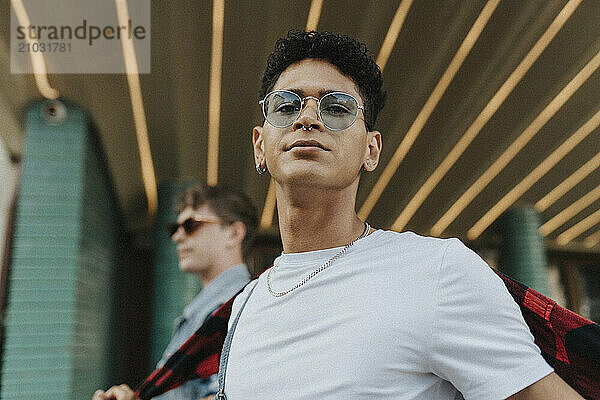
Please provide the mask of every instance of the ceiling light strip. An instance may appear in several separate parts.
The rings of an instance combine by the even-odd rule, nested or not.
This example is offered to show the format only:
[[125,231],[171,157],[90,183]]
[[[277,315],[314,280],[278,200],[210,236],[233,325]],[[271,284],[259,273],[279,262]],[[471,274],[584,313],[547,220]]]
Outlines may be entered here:
[[[504,152],[465,193],[462,197],[474,197],[484,189],[505,167],[516,155],[533,137],[555,114],[570,98],[589,77],[597,70],[600,65],[600,51],[588,63],[560,92],[544,109],[535,119]],[[467,235],[470,240],[478,238],[484,230],[496,220],[504,210],[504,204],[497,203],[468,230]]]
[[[480,113],[471,125],[452,149],[407,205],[395,222],[393,229],[402,230],[425,200],[448,172],[504,102],[567,21],[582,0],[571,0],[561,11],[507,79]],[[431,230],[431,235],[440,236],[447,227],[462,211],[471,201],[469,194],[465,193],[434,225]]]
[[[52,88],[49,82],[45,59],[42,52],[36,52],[32,51],[29,53],[32,66],[34,78],[38,89],[42,96],[49,99],[54,99],[58,98],[59,94],[58,90]],[[22,0],[11,0],[12,6],[20,26],[32,26],[27,12]],[[25,36],[26,41],[32,49],[33,44],[39,44],[36,38],[32,38],[28,35]]]
[[207,154],[207,185],[212,186],[217,185],[218,181],[219,134],[220,124],[221,92],[223,52],[223,39],[225,0],[213,0],[212,31],[211,63],[210,70],[209,97],[208,145]]
[[423,107],[401,142],[360,209],[358,215],[361,219],[365,220],[368,216],[374,207],[404,158],[421,132],[425,124],[469,53],[473,47],[499,2],[499,0],[489,0],[465,38],[452,60]]
[[323,0],[312,0],[307,20],[306,31],[313,31],[317,29],[321,14],[322,7],[323,3]]
[[[152,159],[147,126],[139,77],[139,73],[133,39],[127,35],[122,35],[121,38],[127,79],[129,87],[131,101],[141,166],[142,177],[148,204],[148,211],[151,217],[156,213],[157,207],[157,189],[155,173]],[[129,14],[126,0],[115,0],[119,25],[126,26],[129,20]]]
[[599,168],[600,168],[600,153],[598,153],[581,167],[536,203],[534,207],[540,211],[544,211],[577,184],[591,173]]
[[[495,207],[497,207],[496,213],[501,214],[513,204],[530,188],[571,151],[600,125],[600,109],[594,116],[578,129],[565,141],[557,148],[520,182],[499,201]],[[543,225],[540,230],[544,236],[553,231],[592,202],[588,202],[585,206],[583,204],[592,197],[600,198],[600,185],[596,190],[589,193],[569,208],[564,210],[564,215],[558,215],[550,221]],[[573,213],[578,208],[577,212]]]
[[567,244],[575,238],[591,228],[600,222],[600,210],[598,210],[564,232],[559,235],[556,240],[558,244],[563,246]]
[[[596,129],[600,126],[600,109],[594,116],[583,125],[558,147],[520,182],[504,196],[496,205],[496,213],[502,213],[518,200],[522,195],[580,143],[584,139]],[[543,227],[539,230],[546,236],[548,232],[544,234],[543,231],[561,220],[562,217],[551,223],[548,227]],[[575,214],[566,214],[569,218]],[[563,223],[559,223],[552,231]]]
[[264,229],[272,227],[274,213],[276,202],[275,183],[272,177],[271,178],[261,218],[260,225]]
[[583,242],[585,246],[589,248],[593,247],[599,243],[600,243],[600,231],[597,231],[597,232],[585,238]]
[[399,5],[389,27],[385,38],[378,55],[376,62],[382,72],[383,71],[391,54],[393,48],[396,42],[413,0],[402,0]]
[[600,198],[600,185],[573,203],[540,227],[540,233],[544,236],[546,236],[553,232],[595,201]]

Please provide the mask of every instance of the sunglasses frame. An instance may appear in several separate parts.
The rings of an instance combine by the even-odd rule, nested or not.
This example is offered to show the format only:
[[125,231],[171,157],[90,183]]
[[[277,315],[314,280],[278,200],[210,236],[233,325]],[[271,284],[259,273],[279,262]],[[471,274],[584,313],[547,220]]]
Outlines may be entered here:
[[[183,228],[186,236],[189,236],[196,232],[203,224],[207,223],[211,223],[224,224],[220,219],[214,218],[203,217],[203,216],[192,215],[184,220],[182,223],[176,223],[178,222],[168,224],[166,227],[168,236],[172,238],[181,226]],[[197,223],[188,230],[183,224],[192,224]]]
[[[282,90],[274,90],[266,94],[264,98],[258,102],[261,106],[264,118],[271,126],[278,128],[283,128],[291,126],[298,119],[301,114],[305,104],[305,100],[310,99],[317,101],[318,109],[318,116],[325,127],[332,131],[339,131],[347,129],[352,126],[358,117],[358,110],[362,110],[364,114],[364,106],[361,105],[355,97],[347,93],[339,91],[331,92],[326,94],[319,99],[313,96],[300,97],[298,93],[288,90],[280,89]],[[355,101],[357,106],[357,110],[351,123],[347,126],[343,128],[337,129],[332,128],[327,125],[321,115],[321,101],[329,95],[341,94],[349,97]],[[266,100],[270,95],[277,92],[281,92],[290,93],[300,99],[300,109],[294,119],[289,124],[281,126],[276,125],[268,120],[265,108]]]

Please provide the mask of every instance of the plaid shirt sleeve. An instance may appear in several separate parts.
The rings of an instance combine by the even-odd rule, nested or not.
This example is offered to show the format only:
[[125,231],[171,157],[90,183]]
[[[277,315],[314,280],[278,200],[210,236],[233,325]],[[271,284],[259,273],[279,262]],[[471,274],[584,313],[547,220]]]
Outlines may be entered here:
[[521,309],[524,318],[535,339],[535,343],[540,347],[543,356],[554,369],[557,374],[578,392],[587,399],[600,399],[600,326],[593,322],[582,317],[575,313],[560,306],[554,301],[499,272],[495,271],[504,282],[507,288]]
[[143,400],[147,400],[164,393],[181,385],[191,379],[206,378],[218,373],[218,367],[221,350],[227,333],[228,323],[232,307],[236,295],[229,300],[214,312],[198,330],[171,356],[163,366],[157,369],[140,384],[136,391],[136,395]]

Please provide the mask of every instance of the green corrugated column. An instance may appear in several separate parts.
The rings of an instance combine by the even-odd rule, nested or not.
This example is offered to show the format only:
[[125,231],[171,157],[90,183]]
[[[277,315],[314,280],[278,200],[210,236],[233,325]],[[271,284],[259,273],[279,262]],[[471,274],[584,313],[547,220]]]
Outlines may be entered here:
[[178,259],[175,245],[169,238],[165,228],[167,224],[176,221],[177,215],[173,209],[180,193],[193,184],[193,182],[183,183],[172,183],[165,182],[158,185],[158,207],[154,237],[155,248],[153,320],[152,353],[152,360],[154,364],[159,361],[172,335],[174,321],[182,312],[185,307],[196,295],[201,289],[200,279],[195,275],[181,272],[178,267]]
[[587,317],[597,323],[600,323],[600,270],[597,265],[592,266],[583,266],[579,268],[580,276],[582,280],[586,300],[585,305]]
[[510,209],[503,214],[499,221],[501,237],[500,258],[502,269],[506,274],[548,296],[548,275],[546,253],[543,238],[539,232],[540,222],[539,213],[531,206],[523,206]]
[[30,104],[25,115],[26,148],[21,186],[18,200],[5,324],[0,398],[7,400],[82,399],[91,398],[94,389],[110,384],[111,323],[113,316],[113,272],[117,264],[120,234],[114,195],[100,147],[84,112],[79,108],[59,102],[49,107],[47,100]]

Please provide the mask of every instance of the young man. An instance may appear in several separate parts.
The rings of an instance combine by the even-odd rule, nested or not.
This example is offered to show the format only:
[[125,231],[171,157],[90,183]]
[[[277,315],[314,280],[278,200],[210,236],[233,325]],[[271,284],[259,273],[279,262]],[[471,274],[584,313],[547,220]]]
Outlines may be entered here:
[[265,122],[252,130],[257,171],[268,171],[275,181],[283,254],[275,260],[273,268],[247,287],[234,303],[229,329],[242,308],[229,351],[223,391],[228,400],[257,399],[460,399],[578,399],[582,398],[555,374],[539,353],[518,308],[501,281],[481,259],[456,239],[446,240],[372,229],[355,214],[355,200],[361,171],[375,170],[382,147],[381,134],[372,128],[384,101],[380,71],[364,47],[351,38],[327,33],[293,32],[277,43],[263,76],[261,95]]
[[[194,186],[181,194],[175,207],[178,214],[177,223],[168,226],[168,231],[172,241],[176,243],[180,270],[187,273],[197,274],[202,283],[202,290],[183,311],[183,315],[175,321],[175,329],[171,340],[159,362],[159,366],[164,364],[170,355],[176,351],[202,324],[212,312],[243,288],[251,279],[243,260],[257,228],[257,216],[255,208],[246,196],[222,187]],[[216,375],[210,378],[191,381],[156,398],[162,400],[196,400],[216,393],[218,388]],[[131,396],[126,398],[134,398],[130,388],[124,385],[109,389],[107,393],[97,392],[93,399],[123,398],[118,396]]]
[[[265,122],[252,130],[256,168],[261,173],[268,171],[275,180],[280,228],[284,251],[274,262],[274,267],[254,281],[235,299],[229,331],[232,341],[224,346],[223,391],[217,397],[230,400],[253,399],[420,399],[582,399],[554,373],[541,356],[516,305],[500,280],[479,257],[455,239],[445,240],[372,229],[355,215],[355,201],[361,170],[372,171],[378,165],[382,137],[373,127],[384,100],[380,71],[364,47],[351,38],[328,33],[294,32],[278,42],[264,73],[261,94]],[[128,400],[127,393],[115,392],[115,399]]]

